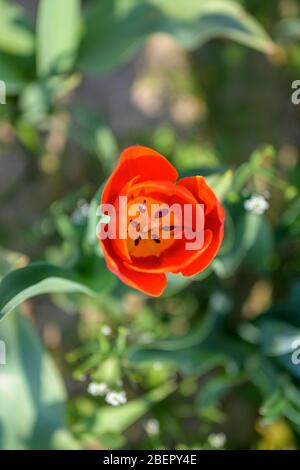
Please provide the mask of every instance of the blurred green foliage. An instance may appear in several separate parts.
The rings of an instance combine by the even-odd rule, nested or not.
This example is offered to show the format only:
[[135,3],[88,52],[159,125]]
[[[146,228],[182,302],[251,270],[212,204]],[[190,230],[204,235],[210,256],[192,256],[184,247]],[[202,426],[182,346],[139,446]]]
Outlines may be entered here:
[[[300,6],[296,0],[249,1],[219,0],[63,0],[40,0],[33,15],[13,1],[0,0],[0,79],[7,85],[6,105],[0,105],[1,182],[0,199],[4,207],[19,194],[22,204],[15,203],[0,215],[0,337],[7,345],[7,365],[0,365],[0,449],[66,449],[137,448],[157,449],[266,448],[300,448],[300,367],[297,354],[300,343],[300,219],[299,108],[291,104],[291,84],[300,74],[299,24]],[[183,175],[204,175],[226,207],[225,239],[219,255],[207,270],[192,278],[170,275],[167,290],[160,299],[150,299],[126,287],[107,270],[95,236],[96,216],[102,185],[116,163],[120,148],[136,142],[151,146],[167,156]],[[87,80],[120,75],[126,66],[134,67],[134,57],[154,34],[172,37],[184,66],[167,70],[161,65],[141,75],[148,87],[163,88],[172,112],[158,111],[158,120],[150,118],[143,127],[121,134],[105,110],[82,104],[77,99]],[[17,183],[6,186],[6,158],[16,154],[26,161],[26,172]],[[270,208],[263,213],[245,210],[245,202],[255,195],[262,196]],[[130,111],[121,102],[116,105],[125,122]],[[115,407],[111,403],[125,393],[127,402]],[[51,294],[42,304],[39,294]],[[43,205],[38,211],[34,207],[39,198]],[[54,319],[47,311],[56,308]]]

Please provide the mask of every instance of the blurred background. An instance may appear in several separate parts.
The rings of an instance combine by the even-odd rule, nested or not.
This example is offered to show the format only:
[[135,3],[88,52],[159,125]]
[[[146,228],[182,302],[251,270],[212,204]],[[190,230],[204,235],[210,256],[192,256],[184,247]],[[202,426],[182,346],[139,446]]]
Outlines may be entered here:
[[[0,365],[0,449],[297,449],[300,445],[300,224],[299,105],[292,102],[293,82],[300,79],[300,0],[21,0],[0,0],[0,76],[2,92],[0,108],[0,317],[0,338],[2,349]],[[220,253],[208,269],[193,278],[170,276],[167,290],[160,299],[152,299],[123,285],[108,271],[95,238],[96,212],[103,183],[112,171],[124,146],[135,144],[147,145],[166,155],[182,175],[204,175],[226,207],[225,238]]]

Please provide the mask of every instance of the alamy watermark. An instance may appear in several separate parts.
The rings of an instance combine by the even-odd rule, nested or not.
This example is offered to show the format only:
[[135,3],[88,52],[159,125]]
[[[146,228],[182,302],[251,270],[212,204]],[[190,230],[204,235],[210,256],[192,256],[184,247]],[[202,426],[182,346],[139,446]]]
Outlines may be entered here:
[[292,348],[293,350],[291,360],[294,365],[299,365],[300,363],[300,339],[296,339],[292,344]]
[[156,203],[152,202],[151,198],[141,197],[137,200],[132,201],[125,196],[119,196],[117,203],[113,204],[101,204],[96,215],[101,218],[97,226],[97,237],[101,240],[109,239],[112,240],[132,240],[132,248],[140,246],[144,246],[145,250],[151,252],[154,245],[163,247],[169,241],[184,239],[186,250],[200,250],[204,245],[204,204],[182,204],[174,203],[171,205],[164,203]]
[[4,81],[0,80],[0,104],[6,104],[6,85]]
[[0,340],[0,366],[6,364],[6,345],[4,341]]
[[291,96],[291,100],[294,105],[296,105],[300,104],[300,80],[294,80],[292,83],[292,89],[295,90],[292,94]]

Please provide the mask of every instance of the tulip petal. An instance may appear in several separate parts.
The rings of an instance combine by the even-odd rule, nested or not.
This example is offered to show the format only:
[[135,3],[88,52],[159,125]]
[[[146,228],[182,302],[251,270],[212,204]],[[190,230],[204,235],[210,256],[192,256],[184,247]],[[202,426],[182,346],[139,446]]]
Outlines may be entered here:
[[127,267],[138,272],[159,273],[167,273],[165,272],[179,273],[183,271],[185,267],[190,265],[194,260],[198,260],[202,253],[206,252],[212,242],[213,234],[210,230],[205,230],[204,237],[203,246],[200,250],[195,252],[186,250],[185,247],[186,240],[180,240],[163,254],[160,258],[150,257],[152,258],[138,259],[134,259],[131,265],[125,261],[124,264]]
[[215,194],[206,181],[204,177],[200,176],[195,176],[193,177],[189,177],[179,180],[178,185],[181,185],[190,190],[190,191],[205,207],[205,229],[208,229],[212,231],[213,235],[211,242],[205,251],[200,253],[196,259],[191,260],[191,263],[181,271],[184,276],[192,276],[204,270],[212,261],[216,255],[220,247],[224,234],[224,220],[225,216],[223,207]]
[[155,274],[144,272],[137,272],[124,265],[123,261],[116,257],[111,254],[111,248],[108,241],[101,243],[104,256],[108,269],[118,276],[123,282],[129,286],[134,288],[140,290],[145,293],[152,296],[160,296],[166,287],[167,283],[166,275],[162,273]]
[[196,259],[191,260],[191,263],[186,266],[181,272],[185,276],[191,276],[197,274],[205,269],[213,260],[218,252],[223,239],[224,233],[224,225],[220,223],[216,230],[213,230],[213,237],[211,242],[205,251],[201,251]]
[[163,180],[173,182],[175,182],[178,176],[177,170],[171,165],[167,159],[157,152],[146,147],[136,145],[129,147],[122,152],[118,166],[116,168],[108,180],[102,195],[102,203],[113,203],[124,187],[130,180],[138,175],[138,181],[141,182],[149,180]]
[[197,199],[199,202],[203,202],[205,206],[205,215],[207,215],[217,206],[215,205],[220,205],[219,201],[213,191],[207,183],[203,176],[194,176],[188,177],[183,178],[178,181],[178,185],[183,186],[189,190]]

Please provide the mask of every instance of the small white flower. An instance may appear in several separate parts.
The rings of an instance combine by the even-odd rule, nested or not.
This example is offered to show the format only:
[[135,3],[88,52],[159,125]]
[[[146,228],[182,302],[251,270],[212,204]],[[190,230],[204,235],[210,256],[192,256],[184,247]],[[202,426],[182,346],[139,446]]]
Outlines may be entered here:
[[91,382],[88,387],[88,393],[92,395],[93,396],[101,396],[105,395],[108,391],[108,389],[107,384],[103,383],[99,383]]
[[112,330],[110,326],[108,325],[103,325],[101,329],[101,333],[105,336],[110,336],[112,332]]
[[149,419],[146,424],[145,427],[147,434],[151,436],[154,436],[158,434],[160,429],[160,424],[158,420],[153,418],[154,419]]
[[127,399],[125,391],[123,391],[119,393],[119,403],[121,404],[125,404],[127,401]]
[[253,213],[258,215],[262,215],[269,207],[269,203],[263,196],[253,194],[255,195],[252,195],[250,199],[249,199],[244,202],[244,206],[246,210]]
[[111,405],[112,406],[118,406],[126,403],[127,401],[127,399],[125,391],[118,392],[114,391],[109,391],[107,394],[105,399],[107,403]]
[[220,433],[216,434],[210,434],[208,437],[208,443],[209,443],[211,447],[216,448],[216,449],[223,448],[226,442],[226,437],[224,433]]
[[118,406],[119,404],[119,402],[118,397],[116,392],[110,392],[106,395],[106,399],[105,399],[107,403],[113,406]]

